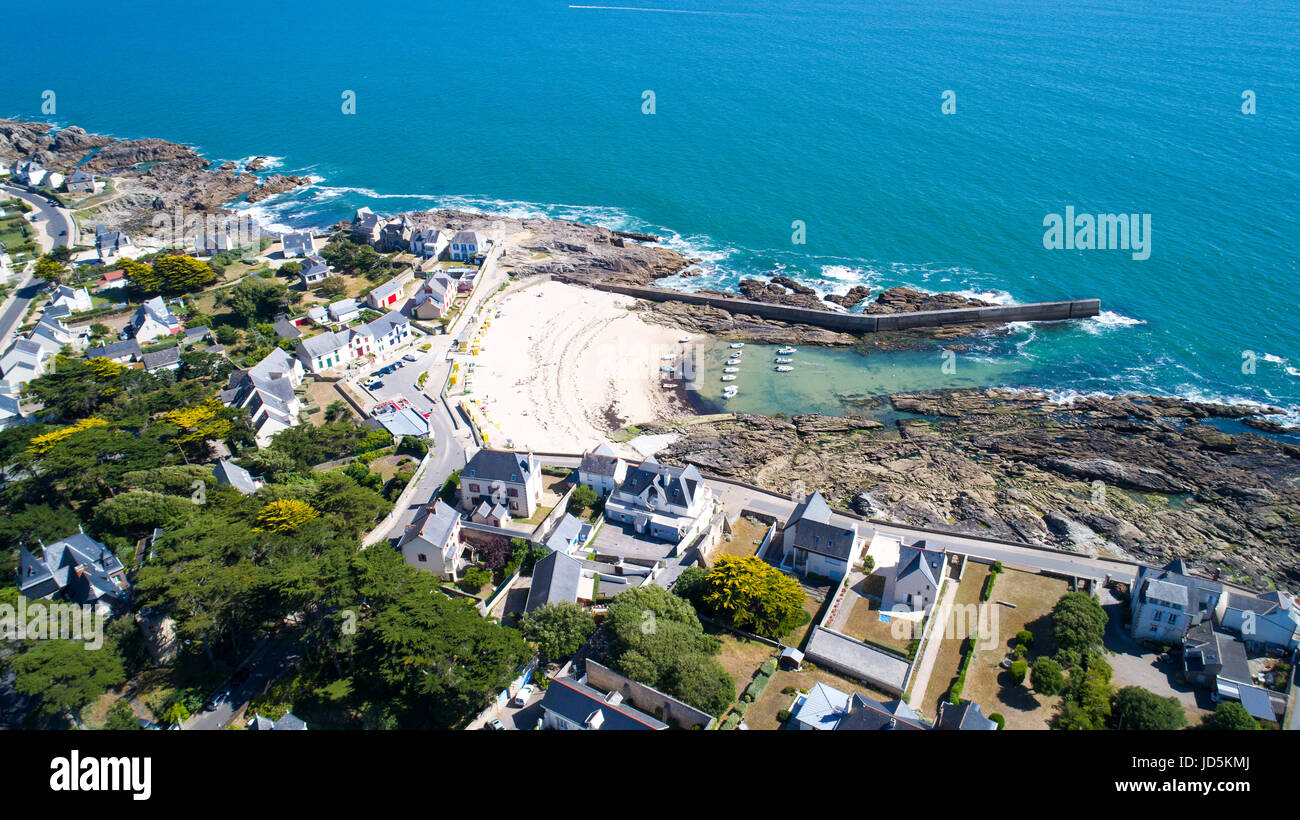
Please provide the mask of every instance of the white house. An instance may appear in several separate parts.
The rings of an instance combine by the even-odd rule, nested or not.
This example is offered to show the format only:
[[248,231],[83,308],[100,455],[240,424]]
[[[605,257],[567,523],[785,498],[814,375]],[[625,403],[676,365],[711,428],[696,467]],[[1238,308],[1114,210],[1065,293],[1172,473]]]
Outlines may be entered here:
[[673,543],[688,543],[706,529],[713,508],[713,494],[694,465],[683,468],[660,464],[651,456],[635,467],[629,467],[623,481],[607,498],[604,518],[632,527],[635,532]]
[[375,352],[382,353],[395,348],[409,341],[411,337],[411,328],[409,319],[398,310],[393,310],[368,324],[364,327],[373,339]]
[[356,299],[346,298],[332,303],[328,307],[327,311],[330,318],[334,323],[347,324],[360,316],[361,307]]
[[448,248],[450,244],[450,239],[447,234],[435,228],[423,228],[415,231],[411,236],[410,247],[411,253],[420,256],[425,259],[439,259]]
[[132,319],[128,329],[131,336],[141,343],[147,343],[151,340],[182,332],[183,327],[180,321],[166,305],[162,297],[158,296],[145,301],[136,312]]
[[929,546],[922,540],[910,545],[900,545],[898,562],[893,573],[888,575],[881,609],[916,613],[928,613],[937,601],[946,576],[947,553],[943,545]]
[[315,251],[311,231],[303,231],[283,234],[282,239],[283,257],[290,258],[306,257],[314,255]]
[[121,231],[110,231],[102,225],[97,225],[95,246],[98,258],[101,263],[106,264],[119,258],[132,256],[133,244],[129,237]]
[[457,232],[450,241],[449,252],[452,259],[458,261],[473,261],[478,254],[486,249],[487,241],[478,231],[463,230]]
[[443,578],[454,581],[459,579],[459,559],[461,543],[461,519],[456,510],[435,497],[432,503],[425,506],[411,523],[399,541],[398,548],[407,564],[416,568],[431,572]]
[[309,289],[322,281],[331,274],[331,269],[320,256],[308,255],[302,260],[302,269],[299,274],[300,280],[305,288]]
[[50,306],[59,305],[66,306],[69,312],[74,314],[92,310],[93,306],[92,298],[86,288],[79,288],[75,289],[66,285],[58,285],[52,294],[50,300]]
[[607,443],[602,442],[594,450],[584,453],[578,469],[577,484],[591,488],[602,498],[613,492],[625,479],[627,470],[627,462],[617,455]]
[[6,429],[26,423],[27,419],[22,414],[18,400],[12,396],[0,395],[0,429]]
[[299,424],[302,404],[295,391],[305,377],[300,362],[278,347],[254,367],[233,374],[228,388],[222,392],[221,399],[227,406],[238,407],[248,411],[258,447],[267,447],[277,433]]

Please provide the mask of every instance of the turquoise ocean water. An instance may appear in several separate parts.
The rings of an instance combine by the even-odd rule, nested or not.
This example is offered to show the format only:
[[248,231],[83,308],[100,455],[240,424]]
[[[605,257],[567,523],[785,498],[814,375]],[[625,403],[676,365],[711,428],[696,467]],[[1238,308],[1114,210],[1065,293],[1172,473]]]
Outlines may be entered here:
[[[383,212],[446,206],[554,216],[661,233],[668,244],[704,259],[702,274],[668,283],[687,288],[730,286],[743,276],[783,272],[828,293],[860,284],[966,291],[1004,302],[1099,296],[1105,312],[1097,321],[1015,327],[1009,335],[981,338],[944,375],[937,351],[870,357],[818,353],[769,390],[759,373],[735,401],[748,410],[846,409],[865,394],[957,384],[1035,386],[1069,393],[1142,391],[1281,406],[1300,422],[1300,302],[1295,285],[1300,247],[1300,8],[1293,0],[1248,3],[992,0],[906,2],[851,0],[637,0],[646,10],[580,8],[547,0],[357,4],[333,2],[123,3],[106,31],[102,4],[55,0],[42,16],[68,25],[32,27],[0,48],[0,115],[39,118],[123,137],[155,136],[191,143],[215,160],[274,154],[280,171],[315,175],[318,185],[256,208],[270,224],[289,226],[332,223],[364,204]],[[1077,212],[1151,214],[1151,256],[1142,262],[1121,251],[1044,250],[1044,215]],[[42,117],[41,94],[56,92],[56,113]],[[339,110],[345,89],[356,93],[356,115]],[[807,244],[791,243],[794,220],[806,223]],[[941,94],[956,94],[956,115],[941,114]],[[1242,92],[1254,91],[1257,114],[1242,114]],[[655,92],[655,114],[641,113],[646,90]]]

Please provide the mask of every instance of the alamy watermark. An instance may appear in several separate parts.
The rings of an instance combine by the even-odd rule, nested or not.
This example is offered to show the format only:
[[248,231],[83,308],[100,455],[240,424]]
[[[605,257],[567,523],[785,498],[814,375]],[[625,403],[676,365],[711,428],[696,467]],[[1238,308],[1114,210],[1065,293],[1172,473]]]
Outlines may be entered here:
[[1046,230],[1042,239],[1044,248],[1050,250],[1131,250],[1133,260],[1146,260],[1151,256],[1151,213],[1105,214],[1076,213],[1074,206],[1067,206],[1064,214],[1050,213],[1045,216],[1042,223]]
[[20,594],[17,605],[0,604],[0,638],[11,641],[31,639],[36,640],[60,640],[83,641],[87,650],[99,650],[104,644],[104,628],[108,613],[89,605],[78,605],[59,602],[30,602]]

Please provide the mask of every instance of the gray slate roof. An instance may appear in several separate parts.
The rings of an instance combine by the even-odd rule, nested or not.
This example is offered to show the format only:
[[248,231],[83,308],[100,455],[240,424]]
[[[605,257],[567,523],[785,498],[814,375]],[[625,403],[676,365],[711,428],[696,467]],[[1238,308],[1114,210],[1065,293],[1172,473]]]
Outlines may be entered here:
[[534,569],[525,611],[530,612],[546,604],[564,601],[576,603],[579,583],[581,579],[582,566],[581,562],[561,552],[551,552],[544,558],[538,561]]

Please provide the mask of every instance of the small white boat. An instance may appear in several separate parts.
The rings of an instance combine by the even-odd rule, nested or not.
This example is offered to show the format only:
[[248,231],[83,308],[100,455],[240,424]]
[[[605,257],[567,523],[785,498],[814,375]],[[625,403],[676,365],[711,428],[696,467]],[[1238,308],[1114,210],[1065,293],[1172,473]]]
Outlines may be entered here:
[[774,368],[778,372],[788,372],[793,370],[794,368],[790,366],[786,365],[780,365]]
[[731,355],[728,360],[733,361],[731,360],[737,361],[741,360],[742,354],[738,352]]
[[661,360],[665,361],[675,359],[677,354],[666,354],[661,356]]
[[728,399],[734,397],[738,392],[738,387],[734,386],[729,386],[724,389],[723,397]]
[[788,354],[792,354],[796,352],[796,348],[789,346],[778,348],[777,353],[783,355]]
[[661,367],[661,371],[667,373],[675,373],[675,367],[671,365],[665,365]]
[[739,367],[724,367],[723,372],[726,373],[735,373],[739,372]]
[[729,381],[733,381],[737,379],[737,376],[728,374],[730,375],[725,375],[721,377],[721,380],[725,382]]
[[779,357],[774,360],[778,364],[789,364],[793,362],[793,358],[783,357]]
[[684,344],[689,342],[691,338],[689,335],[687,336],[683,336],[680,340],[679,338],[679,343],[680,343]]
[[744,342],[735,342],[730,344],[731,349],[738,349],[744,347]]

